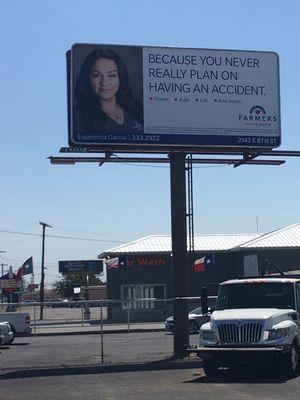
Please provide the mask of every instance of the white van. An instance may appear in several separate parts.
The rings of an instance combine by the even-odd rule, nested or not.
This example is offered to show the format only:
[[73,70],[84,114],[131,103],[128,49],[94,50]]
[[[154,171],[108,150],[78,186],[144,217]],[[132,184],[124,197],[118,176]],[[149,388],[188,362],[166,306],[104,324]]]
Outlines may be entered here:
[[31,333],[30,320],[30,314],[28,313],[8,312],[4,312],[6,313],[0,313],[0,322],[9,322],[11,329],[14,334],[21,335],[30,335]]

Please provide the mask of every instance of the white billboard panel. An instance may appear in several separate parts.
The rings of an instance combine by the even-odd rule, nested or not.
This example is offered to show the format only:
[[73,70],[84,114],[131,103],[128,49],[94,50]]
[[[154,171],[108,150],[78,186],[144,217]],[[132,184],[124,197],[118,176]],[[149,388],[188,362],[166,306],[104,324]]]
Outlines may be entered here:
[[141,147],[154,146],[220,146],[273,148],[280,145],[279,59],[277,53],[269,52],[150,47],[107,45],[84,45],[76,44],[71,49],[70,130],[69,141],[71,145],[98,146],[104,145]]
[[10,279],[6,280],[0,280],[0,286],[2,289],[11,288],[20,288],[21,286],[21,281],[17,281],[13,279]]

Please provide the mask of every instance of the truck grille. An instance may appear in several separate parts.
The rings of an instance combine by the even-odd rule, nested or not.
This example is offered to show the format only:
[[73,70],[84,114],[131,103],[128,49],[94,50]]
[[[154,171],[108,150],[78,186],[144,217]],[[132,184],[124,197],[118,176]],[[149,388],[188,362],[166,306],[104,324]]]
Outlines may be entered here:
[[232,323],[223,323],[218,325],[218,331],[221,342],[225,344],[252,344],[257,343],[260,341],[262,334],[262,323],[243,323],[240,325]]

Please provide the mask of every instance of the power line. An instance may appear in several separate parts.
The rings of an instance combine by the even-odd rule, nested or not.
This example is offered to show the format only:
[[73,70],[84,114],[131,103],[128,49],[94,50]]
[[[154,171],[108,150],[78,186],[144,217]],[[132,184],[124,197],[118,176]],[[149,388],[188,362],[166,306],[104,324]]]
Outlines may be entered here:
[[17,234],[31,236],[40,236],[38,237],[42,236],[40,234],[30,233],[20,232],[16,231],[0,230],[1,234],[2,233]]
[[4,246],[8,246],[15,245],[23,243],[29,242],[35,239],[27,238],[25,239],[16,240],[12,241],[4,242],[1,241],[1,245]]
[[46,235],[47,237],[63,239],[79,240],[88,241],[102,242],[111,243],[117,243],[122,244],[125,242],[123,241],[110,240],[100,239],[82,238],[78,237],[62,236],[50,235]]
[[[49,235],[45,235],[50,238],[67,239],[74,240],[91,241],[98,242],[113,243],[117,243],[122,244],[125,242],[123,241],[112,240],[98,239],[87,238],[77,237],[65,236]],[[43,236],[41,234],[31,233],[15,231],[4,230],[0,230],[0,233],[16,234],[21,235],[32,236],[39,237]]]
[[53,229],[54,228],[57,230],[72,232],[75,232],[81,234],[90,234],[96,236],[102,235],[109,236],[120,237],[118,238],[126,237],[126,242],[128,239],[128,234],[124,234],[126,233],[116,235],[115,233],[104,231],[99,231],[95,232],[87,231],[80,229],[75,229],[60,227],[62,226],[53,225]]

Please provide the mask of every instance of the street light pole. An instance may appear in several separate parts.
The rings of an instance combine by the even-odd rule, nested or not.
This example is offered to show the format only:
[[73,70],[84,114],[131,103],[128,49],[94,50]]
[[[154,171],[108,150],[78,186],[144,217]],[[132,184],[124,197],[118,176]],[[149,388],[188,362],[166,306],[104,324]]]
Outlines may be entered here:
[[40,293],[40,304],[41,302],[40,311],[40,320],[44,319],[43,318],[44,300],[44,295],[45,275],[44,257],[45,251],[45,233],[46,227],[52,228],[52,226],[46,223],[39,221],[40,225],[42,225],[43,230],[42,237],[42,253],[41,270],[41,274]]

